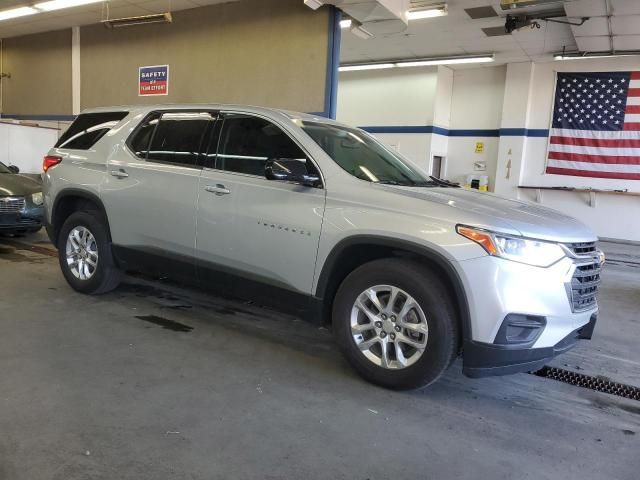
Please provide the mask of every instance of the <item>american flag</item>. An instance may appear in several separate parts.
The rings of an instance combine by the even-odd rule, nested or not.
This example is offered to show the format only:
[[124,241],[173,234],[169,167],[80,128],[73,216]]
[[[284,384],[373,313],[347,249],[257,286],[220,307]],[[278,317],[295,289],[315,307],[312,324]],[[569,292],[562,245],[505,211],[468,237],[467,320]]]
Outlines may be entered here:
[[558,73],[547,160],[546,173],[586,177],[640,180],[640,72],[599,72],[597,73]]

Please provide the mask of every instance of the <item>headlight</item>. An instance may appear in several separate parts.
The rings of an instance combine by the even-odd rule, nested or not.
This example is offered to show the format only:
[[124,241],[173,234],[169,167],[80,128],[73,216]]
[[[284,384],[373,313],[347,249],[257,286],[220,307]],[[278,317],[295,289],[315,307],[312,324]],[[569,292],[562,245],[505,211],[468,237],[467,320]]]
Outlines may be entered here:
[[459,225],[455,228],[459,234],[479,244],[491,255],[518,262],[541,267],[547,267],[557,262],[565,256],[564,250],[558,244],[539,240],[510,236]]
[[43,205],[43,201],[44,201],[42,192],[39,192],[31,195],[31,200],[34,205],[39,206]]

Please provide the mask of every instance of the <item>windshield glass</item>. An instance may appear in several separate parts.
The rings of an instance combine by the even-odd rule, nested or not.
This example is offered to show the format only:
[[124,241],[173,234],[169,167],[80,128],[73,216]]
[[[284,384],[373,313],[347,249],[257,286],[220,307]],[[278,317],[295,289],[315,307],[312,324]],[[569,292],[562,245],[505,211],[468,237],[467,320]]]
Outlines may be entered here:
[[0,162],[0,174],[8,174],[13,173],[12,171],[7,168],[4,164]]
[[379,183],[416,186],[435,185],[429,178],[376,140],[370,135],[358,129],[328,124],[304,121],[301,127],[339,166],[352,175],[360,179],[372,182]]

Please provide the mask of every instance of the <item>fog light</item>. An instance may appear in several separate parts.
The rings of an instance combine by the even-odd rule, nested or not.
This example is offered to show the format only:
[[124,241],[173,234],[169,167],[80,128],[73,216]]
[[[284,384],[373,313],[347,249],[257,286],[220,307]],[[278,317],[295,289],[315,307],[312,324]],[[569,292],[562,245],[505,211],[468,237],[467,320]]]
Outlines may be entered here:
[[505,345],[520,345],[533,344],[540,335],[546,325],[546,318],[541,316],[537,316],[518,314],[510,314],[505,317],[494,341],[494,344]]

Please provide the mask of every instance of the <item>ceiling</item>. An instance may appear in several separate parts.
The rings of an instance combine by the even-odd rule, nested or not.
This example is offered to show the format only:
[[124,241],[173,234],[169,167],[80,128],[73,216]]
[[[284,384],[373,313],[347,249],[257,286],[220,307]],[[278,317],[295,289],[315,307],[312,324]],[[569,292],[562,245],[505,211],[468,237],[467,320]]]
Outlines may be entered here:
[[565,7],[567,14],[571,17],[588,16],[592,18],[582,26],[573,26],[572,30],[579,50],[586,51],[635,50],[640,50],[640,0],[576,0],[567,3]]
[[[509,35],[489,36],[482,29],[492,28],[499,33],[504,25],[506,12],[500,8],[500,0],[448,0],[448,16],[412,21],[404,32],[377,36],[363,41],[345,29],[342,36],[341,63],[351,63],[397,59],[491,53],[495,53],[496,63],[528,61],[546,61],[564,48],[568,51],[640,50],[640,0],[534,0],[546,8],[564,8],[571,20],[586,16],[593,17],[580,27],[541,21],[539,29],[526,27]],[[9,37],[96,23],[103,19],[103,2],[50,12],[0,22],[0,39]],[[179,10],[238,0],[109,0],[109,9],[111,18],[142,15]],[[0,0],[0,10],[36,3],[36,0]],[[497,12],[496,16],[485,18],[474,18],[465,10],[478,7],[490,7],[483,12]],[[529,13],[535,6],[521,11]]]
[[[103,19],[103,3],[99,2],[94,4],[64,9],[52,12],[42,13],[0,22],[0,38],[5,38],[16,36],[97,23]],[[136,16],[180,10],[221,3],[225,3],[238,0],[109,0],[108,4],[111,18]],[[43,0],[0,0],[0,11],[36,3]]]
[[[607,25],[607,11],[611,16],[614,48],[620,50],[640,50],[640,0],[571,0],[552,2],[544,2],[548,8],[564,8],[570,17],[594,16],[581,27],[541,21],[539,29],[526,27],[509,35],[487,36],[482,29],[494,27],[498,30],[504,26],[506,12],[501,10],[499,0],[448,0],[448,16],[411,21],[407,30],[401,33],[379,36],[365,40],[359,38],[347,31],[343,31],[341,57],[341,63],[352,63],[396,59],[488,53],[495,53],[496,63],[505,63],[527,61],[549,61],[553,53],[561,52],[564,47],[568,51],[609,51],[609,33]],[[502,16],[472,19],[465,9],[490,6]]]

